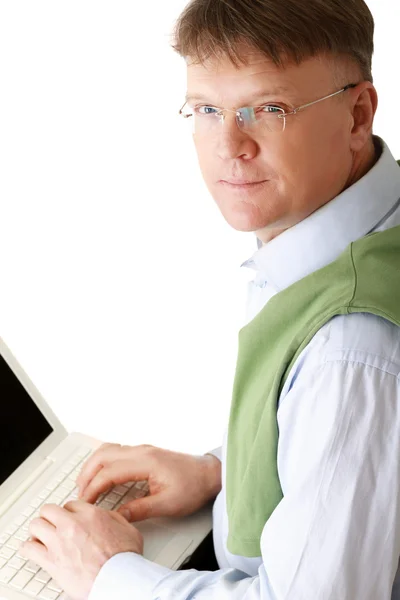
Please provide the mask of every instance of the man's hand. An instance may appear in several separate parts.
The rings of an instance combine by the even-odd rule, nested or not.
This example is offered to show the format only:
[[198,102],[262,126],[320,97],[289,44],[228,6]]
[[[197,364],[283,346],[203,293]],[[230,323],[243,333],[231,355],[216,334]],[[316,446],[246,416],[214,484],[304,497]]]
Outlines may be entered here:
[[79,500],[69,502],[62,508],[53,504],[44,505],[40,511],[40,517],[31,521],[29,531],[33,539],[22,544],[19,553],[24,557],[34,562],[48,572],[72,600],[87,600],[96,577],[103,565],[113,556],[121,552],[134,552],[142,555],[144,546],[143,537],[139,530],[125,520],[123,516],[115,512],[107,511]]
[[[149,489],[149,495],[129,501],[118,509],[128,521],[139,521],[156,517],[181,517],[193,514],[217,496],[221,489],[221,463],[214,455],[192,455],[156,447],[146,444],[133,447],[107,443],[103,445],[88,459],[76,481],[81,499],[91,503],[95,502],[99,495],[117,484],[147,480]],[[131,514],[124,515],[124,510]]]

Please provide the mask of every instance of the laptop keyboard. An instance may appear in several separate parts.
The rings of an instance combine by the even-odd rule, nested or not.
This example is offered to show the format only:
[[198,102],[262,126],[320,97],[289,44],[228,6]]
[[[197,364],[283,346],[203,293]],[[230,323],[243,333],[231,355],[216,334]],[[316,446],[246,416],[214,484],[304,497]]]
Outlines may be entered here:
[[[18,554],[19,547],[22,543],[30,538],[29,531],[29,525],[32,519],[39,517],[41,505],[52,503],[62,506],[68,501],[77,499],[78,491],[75,482],[83,465],[93,450],[82,446],[68,461],[45,487],[0,535],[0,583],[22,592],[27,595],[42,600],[68,600],[67,596],[52,577],[37,565]],[[118,509],[120,505],[134,499],[146,496],[149,492],[147,480],[118,485],[100,495],[95,504],[104,509],[109,510]]]

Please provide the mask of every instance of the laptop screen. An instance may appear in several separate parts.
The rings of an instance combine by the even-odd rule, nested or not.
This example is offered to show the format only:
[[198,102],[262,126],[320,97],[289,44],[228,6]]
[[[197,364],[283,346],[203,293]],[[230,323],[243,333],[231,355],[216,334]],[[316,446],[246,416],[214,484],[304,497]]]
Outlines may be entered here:
[[0,358],[0,396],[1,402],[0,425],[0,485],[6,480],[53,431],[52,427],[45,418],[1,355]]

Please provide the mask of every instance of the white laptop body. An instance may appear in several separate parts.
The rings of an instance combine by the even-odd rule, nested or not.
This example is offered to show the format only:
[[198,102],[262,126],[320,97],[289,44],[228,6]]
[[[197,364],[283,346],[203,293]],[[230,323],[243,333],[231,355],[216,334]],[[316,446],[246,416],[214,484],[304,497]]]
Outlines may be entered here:
[[[0,337],[0,396],[1,400],[0,461],[0,556],[9,554],[11,550],[4,541],[11,526],[24,510],[59,473],[82,448],[93,451],[103,442],[80,433],[68,433]],[[175,570],[183,564],[212,529],[212,501],[207,506],[194,514],[183,518],[154,518],[132,523],[142,532],[144,539],[144,557],[154,562]],[[0,583],[0,597],[9,600],[19,600],[35,597],[23,590],[13,589],[12,580],[6,584]],[[61,590],[57,598],[67,598]]]

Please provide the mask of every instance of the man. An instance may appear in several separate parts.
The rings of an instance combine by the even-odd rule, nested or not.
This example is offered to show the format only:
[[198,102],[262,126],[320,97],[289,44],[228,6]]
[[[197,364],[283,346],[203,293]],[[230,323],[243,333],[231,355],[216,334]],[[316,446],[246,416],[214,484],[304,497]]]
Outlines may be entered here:
[[[124,448],[106,444],[85,466],[79,480],[83,500],[61,507],[44,506],[41,519],[31,522],[32,540],[20,552],[46,569],[74,600],[91,600],[140,598],[144,600],[234,599],[257,600],[400,600],[400,587],[395,579],[400,553],[400,333],[396,303],[393,315],[370,305],[355,309],[351,300],[308,332],[307,343],[295,346],[284,365],[285,331],[300,322],[307,310],[314,319],[314,299],[337,294],[338,286],[354,280],[354,299],[363,281],[353,275],[373,273],[364,289],[365,298],[376,290],[391,303],[399,278],[386,278],[384,287],[376,282],[387,271],[380,252],[385,239],[396,250],[396,227],[400,225],[400,169],[384,140],[371,134],[378,99],[370,74],[374,21],[363,0],[288,0],[283,3],[276,0],[192,0],[177,23],[175,49],[187,60],[188,98],[182,113],[192,125],[201,172],[226,221],[237,230],[256,233],[259,249],[244,265],[257,270],[249,289],[248,322],[241,335],[229,430],[230,445],[225,431],[223,446],[201,463],[201,488],[188,486],[196,500],[182,499],[180,505],[173,493],[189,475],[189,456],[171,453],[168,474],[175,477],[167,493],[157,495],[155,480],[167,463],[153,447]],[[215,552],[220,570],[173,571],[143,559],[143,542],[138,531],[119,514],[109,514],[82,501],[92,502],[111,482],[130,481],[140,452],[141,478],[152,473],[153,493],[128,507],[138,520],[144,516],[190,512],[217,495],[213,511]],[[258,382],[271,381],[279,371],[275,411],[277,446],[273,447],[274,419],[266,430],[254,419],[269,455],[268,462],[257,440],[246,440],[240,421],[253,416],[253,373]],[[270,504],[267,514],[258,502],[254,519],[266,515],[257,536],[243,535],[253,527],[252,494],[259,499],[263,493]],[[232,468],[237,464],[245,482],[246,469],[255,472],[247,491],[237,486]],[[301,299],[307,298],[308,284],[323,285],[296,314]],[[249,510],[238,510],[234,490],[249,502]],[[271,345],[265,357],[279,350],[275,363],[261,360],[267,343]],[[354,271],[339,269],[348,255],[354,262]],[[387,253],[388,266],[400,265],[400,256]],[[370,256],[378,261],[378,270],[365,270]],[[286,318],[285,330],[274,323],[277,314]],[[247,370],[242,368],[245,353],[253,353]],[[272,342],[263,332],[275,326]],[[270,480],[277,493],[271,501]],[[342,274],[324,280],[325,273]],[[366,259],[357,259],[367,247]],[[256,351],[250,344],[257,339]]]

